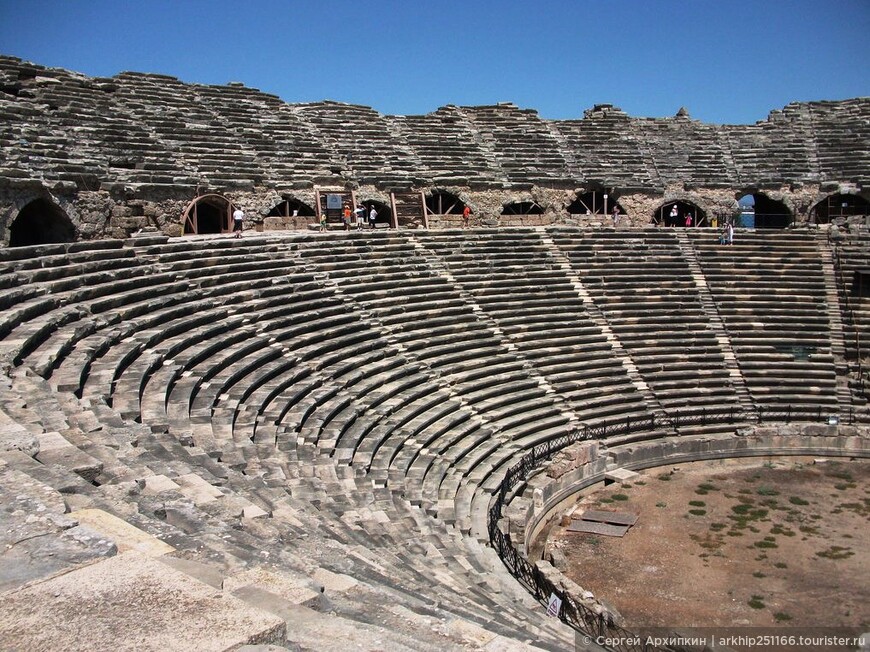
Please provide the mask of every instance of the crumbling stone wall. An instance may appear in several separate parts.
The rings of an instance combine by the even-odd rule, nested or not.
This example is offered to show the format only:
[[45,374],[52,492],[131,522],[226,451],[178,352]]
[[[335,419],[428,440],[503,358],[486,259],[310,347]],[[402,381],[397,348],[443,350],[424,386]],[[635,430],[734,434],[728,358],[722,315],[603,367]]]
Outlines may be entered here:
[[[813,205],[835,193],[849,193],[870,199],[870,98],[790,104],[754,125],[710,125],[692,119],[684,108],[671,118],[633,118],[612,105],[597,105],[575,120],[543,120],[533,111],[507,103],[478,107],[447,106],[424,116],[384,116],[368,107],[329,102],[294,105],[236,83],[225,86],[188,85],[168,76],[124,72],[112,78],[93,78],[0,55],[0,242],[8,242],[8,226],[32,197],[44,197],[67,214],[81,238],[120,237],[147,226],[175,236],[183,232],[182,212],[198,194],[215,193],[244,208],[254,228],[305,228],[314,220],[265,216],[288,196],[314,207],[316,188],[356,190],[358,198],[390,204],[389,191],[450,191],[472,208],[472,225],[610,224],[607,215],[570,215],[566,209],[578,195],[592,190],[611,193],[627,213],[621,222],[624,226],[646,226],[658,207],[673,199],[691,203],[712,218],[734,214],[740,195],[759,191],[789,208],[799,225],[808,223]],[[543,215],[501,215],[504,204],[531,201],[543,207]],[[430,219],[432,227],[460,225],[461,217],[453,215]]]

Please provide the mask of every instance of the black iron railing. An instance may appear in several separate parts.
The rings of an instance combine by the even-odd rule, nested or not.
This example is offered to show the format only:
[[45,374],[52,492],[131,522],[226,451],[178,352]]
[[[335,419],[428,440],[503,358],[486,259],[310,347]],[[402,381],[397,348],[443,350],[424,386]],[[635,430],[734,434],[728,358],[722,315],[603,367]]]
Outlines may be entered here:
[[[646,642],[643,637],[620,626],[603,610],[597,611],[577,601],[574,596],[561,590],[550,581],[522,554],[513,546],[509,533],[503,532],[499,524],[503,510],[513,492],[541,462],[572,443],[662,429],[712,424],[748,422],[753,420],[774,422],[805,421],[820,421],[830,424],[839,422],[840,415],[821,408],[786,406],[782,408],[759,408],[756,418],[734,409],[717,411],[704,410],[629,418],[587,426],[535,446],[510,468],[496,490],[494,500],[488,512],[488,532],[490,543],[511,574],[524,585],[541,604],[547,605],[552,595],[562,600],[558,618],[593,641],[607,640],[611,643],[601,647],[619,652],[672,652],[670,648],[657,647]],[[847,422],[852,423],[854,414],[850,411]]]
[[862,360],[861,341],[856,311],[853,310],[842,267],[840,247],[838,242],[831,240],[829,235],[829,243],[832,247],[834,268],[840,296],[843,298],[846,314],[854,332],[854,343],[856,363],[859,387],[862,395],[866,395],[863,365]]

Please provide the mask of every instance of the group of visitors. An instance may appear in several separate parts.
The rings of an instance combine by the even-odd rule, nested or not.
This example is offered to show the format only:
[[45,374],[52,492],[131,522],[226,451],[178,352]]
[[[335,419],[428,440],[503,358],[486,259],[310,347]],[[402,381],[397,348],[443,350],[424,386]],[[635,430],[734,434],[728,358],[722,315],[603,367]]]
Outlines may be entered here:
[[[358,230],[362,229],[364,224],[368,222],[368,228],[374,229],[378,213],[374,205],[368,209],[361,203],[352,211],[350,202],[346,202],[343,207],[342,218],[344,229],[349,231],[353,225]],[[241,238],[245,213],[241,208],[237,207],[232,214],[234,238]],[[727,221],[721,231],[719,238],[719,244],[733,245],[734,231],[732,223]],[[677,204],[672,207],[669,215],[668,226],[676,226],[679,217]],[[467,205],[463,211],[463,227],[468,228],[470,219],[470,209]],[[614,227],[618,226],[620,215],[618,207],[614,206],[611,214]],[[327,221],[325,212],[321,212],[319,225],[321,231],[325,231]],[[685,220],[685,227],[695,226],[692,213],[687,213]],[[653,223],[658,224],[654,219]]]
[[[347,202],[343,205],[342,216],[342,221],[345,230],[349,230],[354,226],[358,231],[367,223],[369,228],[375,229],[378,212],[373,204],[367,209],[364,204],[360,203],[353,209],[351,209],[351,204]],[[325,229],[325,215],[321,214],[321,230]]]

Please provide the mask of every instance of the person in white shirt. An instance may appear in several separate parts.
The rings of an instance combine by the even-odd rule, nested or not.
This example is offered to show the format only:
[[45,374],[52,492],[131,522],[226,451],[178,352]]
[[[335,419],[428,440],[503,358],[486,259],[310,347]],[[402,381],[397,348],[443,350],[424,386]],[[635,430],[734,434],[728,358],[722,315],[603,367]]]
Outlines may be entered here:
[[243,212],[241,208],[237,207],[232,215],[233,221],[233,231],[236,238],[242,238],[242,233],[243,221],[245,217],[245,213]]

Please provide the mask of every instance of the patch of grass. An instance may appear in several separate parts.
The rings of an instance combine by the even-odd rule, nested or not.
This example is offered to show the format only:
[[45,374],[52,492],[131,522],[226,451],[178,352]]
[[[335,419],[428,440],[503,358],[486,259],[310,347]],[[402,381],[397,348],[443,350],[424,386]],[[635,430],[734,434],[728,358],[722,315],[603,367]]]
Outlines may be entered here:
[[698,485],[698,489],[700,490],[707,491],[718,491],[718,489],[715,485],[708,483],[703,483]]
[[791,620],[792,618],[790,615],[784,612],[777,612],[773,614],[774,618],[778,622],[786,622]]
[[770,541],[765,539],[765,540],[755,542],[754,546],[758,548],[767,549],[771,549],[778,548],[778,545],[774,541]]
[[766,575],[760,571],[756,571],[753,573],[753,577],[760,579],[766,577]]
[[796,496],[792,496],[789,498],[789,502],[794,505],[800,505],[802,506],[809,505],[809,502],[800,497]]
[[688,505],[695,507],[703,507],[707,505],[704,501],[692,500],[694,501],[689,501]]
[[790,529],[776,523],[771,530],[771,534],[774,535],[795,536],[795,532]]
[[646,484],[646,482],[641,480],[639,480],[634,483],[634,484],[638,486],[645,486]]
[[842,560],[854,555],[853,551],[846,547],[832,545],[828,549],[816,553],[817,556],[833,560]]
[[723,523],[714,523],[710,524],[709,529],[715,532],[719,532],[727,527],[727,524]]
[[663,502],[659,502],[655,504],[657,508],[665,508],[667,507],[667,503]]
[[779,495],[779,492],[771,487],[763,485],[756,490],[757,495],[768,496],[775,496]]
[[855,488],[858,486],[854,483],[838,483],[834,485],[836,489],[840,491],[844,491],[850,489]]
[[708,512],[704,509],[692,509],[687,511],[691,514],[697,516],[702,516],[706,514]]
[[614,502],[615,501],[611,498],[609,498],[603,497],[605,498],[600,498],[599,501],[600,503],[609,504]]
[[841,469],[834,466],[829,470],[828,475],[831,477],[848,481],[849,482],[853,482],[854,479],[851,473],[847,470]]
[[753,595],[751,599],[747,603],[751,608],[756,609],[762,609],[766,607],[763,601],[763,596]]
[[775,565],[774,566],[779,569],[784,569],[788,568],[788,567],[787,563],[783,562],[777,562],[773,564]]
[[670,481],[671,479],[671,474],[667,473],[663,473],[658,476],[657,477],[658,480],[665,481]]
[[624,494],[615,494],[611,498],[615,501],[625,501],[629,500],[629,499],[628,495]]

